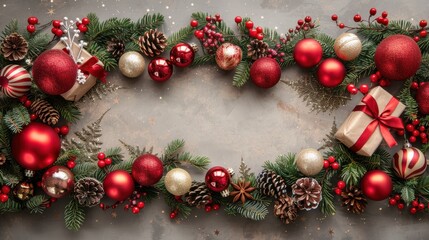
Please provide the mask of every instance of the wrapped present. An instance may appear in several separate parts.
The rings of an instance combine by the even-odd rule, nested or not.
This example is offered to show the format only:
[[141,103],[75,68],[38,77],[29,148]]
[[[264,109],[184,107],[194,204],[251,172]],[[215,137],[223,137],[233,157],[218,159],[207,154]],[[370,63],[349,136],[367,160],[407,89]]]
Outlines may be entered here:
[[363,97],[362,101],[354,108],[352,112],[338,130],[334,136],[353,151],[364,156],[371,156],[381,143],[384,138],[389,147],[391,147],[397,144],[394,138],[390,133],[390,129],[404,129],[402,121],[399,117],[405,108],[405,106],[389,93],[381,87],[374,87],[367,95]]
[[[71,51],[75,59],[79,58],[82,64],[78,64],[79,66],[79,70],[78,77],[75,83],[71,89],[60,95],[65,99],[71,101],[77,101],[95,85],[97,80],[98,79],[105,83],[106,72],[105,72],[103,67],[103,63],[75,43],[72,43]],[[68,52],[64,43],[60,40],[52,49],[62,49]]]

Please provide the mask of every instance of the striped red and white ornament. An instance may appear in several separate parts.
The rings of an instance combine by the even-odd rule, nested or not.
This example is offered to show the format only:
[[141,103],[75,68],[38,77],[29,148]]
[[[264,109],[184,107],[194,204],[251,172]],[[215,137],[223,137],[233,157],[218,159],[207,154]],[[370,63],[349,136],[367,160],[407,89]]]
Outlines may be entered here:
[[13,64],[5,66],[0,73],[0,84],[1,90],[6,96],[14,98],[18,98],[26,94],[30,90],[31,84],[31,77],[27,70],[22,67],[18,65],[11,65]]
[[394,154],[393,159],[393,167],[395,171],[396,175],[404,179],[408,179],[419,176],[423,175],[425,172],[427,167],[427,163],[426,158],[422,152],[418,149],[414,147],[405,147]]

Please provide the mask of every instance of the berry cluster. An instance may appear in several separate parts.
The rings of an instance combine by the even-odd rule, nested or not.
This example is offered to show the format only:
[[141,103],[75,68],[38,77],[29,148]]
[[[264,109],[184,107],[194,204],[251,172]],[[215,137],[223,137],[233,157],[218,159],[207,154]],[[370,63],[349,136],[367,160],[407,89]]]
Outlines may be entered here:
[[363,84],[358,87],[360,88],[358,88],[353,84],[348,84],[347,86],[347,90],[350,94],[355,95],[360,91],[363,95],[367,94],[369,90],[369,86],[367,84]]
[[1,188],[0,193],[0,202],[3,203],[7,202],[9,198],[9,194],[11,190],[9,186],[5,185],[4,184]]
[[106,157],[105,153],[101,152],[97,155],[98,160],[97,164],[99,168],[103,168],[107,166],[111,165],[112,161],[112,159],[110,158],[106,158]]
[[344,181],[340,180],[337,183],[337,187],[334,188],[334,193],[337,195],[341,195],[341,194],[345,188],[346,187],[346,183]]
[[27,20],[28,24],[27,26],[27,30],[30,34],[35,32],[36,30],[36,26],[39,22],[38,18],[34,16],[30,16]]
[[414,38],[413,38],[417,43],[420,39],[421,38],[425,38],[427,35],[427,22],[426,20],[421,20],[419,23],[419,27],[421,28],[417,30],[418,32],[418,36],[414,36]]
[[[132,214],[138,214],[145,206],[144,199],[147,195],[147,193],[141,188],[139,189],[134,191],[131,196],[127,199],[128,203],[125,204],[123,210],[127,211],[131,209]],[[104,210],[111,208],[111,209],[115,209],[121,204],[125,203],[125,201],[119,201],[110,206],[103,203],[99,203],[99,207]]]
[[[202,44],[203,48],[210,54],[211,54],[215,53],[217,49],[225,40],[222,33],[218,31],[218,26],[222,21],[222,19],[219,14],[216,14],[215,17],[207,16],[206,19],[206,23],[204,27],[202,29],[194,31],[194,36],[198,39],[199,39]],[[199,24],[197,20],[191,20],[190,25],[190,26],[194,28],[198,27]]]
[[[426,207],[425,203],[420,202],[417,198],[412,201],[410,206],[409,209],[410,214],[415,214],[419,211],[423,211]],[[398,209],[401,210],[405,208],[405,203],[404,201],[399,194],[397,194],[390,198],[389,199],[389,205],[392,206],[397,206]],[[429,209],[429,204],[428,207]]]
[[325,169],[329,169],[330,168],[335,171],[339,169],[340,165],[336,160],[334,156],[329,156],[327,160],[324,160],[324,164],[323,168]]
[[[372,22],[376,21],[378,24],[383,25],[387,27],[389,23],[389,19],[387,18],[388,14],[388,12],[384,11],[381,13],[381,15],[372,20],[370,19],[373,17],[377,14],[377,9],[372,7],[369,11],[369,15],[368,20],[363,20],[361,15],[360,14],[356,14],[353,18],[354,22],[366,22],[370,25]],[[331,16],[331,20],[336,22],[336,25],[341,29],[345,29],[343,28],[350,29],[360,29],[362,28],[356,27],[352,27],[348,26],[343,23],[338,21],[338,15],[334,14]]]
[[[250,38],[258,39],[259,40],[263,40],[264,38],[263,28],[261,26],[257,26],[255,29],[253,21],[249,20],[245,22],[245,26],[247,30],[247,33]],[[236,16],[238,17],[235,17],[235,22],[238,24],[242,22],[242,18],[240,16]]]
[[88,31],[88,26],[90,22],[90,20],[86,17],[81,20],[78,18],[76,18],[76,22],[72,20],[69,21],[70,25],[67,23],[68,19],[67,17],[64,17],[64,22],[63,22],[59,20],[53,20],[52,23],[52,27],[51,31],[54,35],[58,37],[62,37],[64,33],[65,34],[74,29],[73,23],[74,24],[75,24],[78,30],[74,30],[75,32],[80,31],[78,32],[84,33]]
[[[424,144],[428,143],[428,137],[426,132],[426,128],[424,125],[420,125],[420,120],[416,118],[416,119],[413,120],[405,126],[405,130],[410,133],[410,137],[409,135],[408,140],[411,143],[415,143],[419,137],[420,139],[422,144]],[[402,137],[405,133],[405,131],[403,130],[397,130],[397,134]]]
[[370,81],[373,83],[378,83],[381,87],[385,87],[390,85],[391,82],[387,79],[384,79],[379,71],[378,71],[375,73],[370,75]]

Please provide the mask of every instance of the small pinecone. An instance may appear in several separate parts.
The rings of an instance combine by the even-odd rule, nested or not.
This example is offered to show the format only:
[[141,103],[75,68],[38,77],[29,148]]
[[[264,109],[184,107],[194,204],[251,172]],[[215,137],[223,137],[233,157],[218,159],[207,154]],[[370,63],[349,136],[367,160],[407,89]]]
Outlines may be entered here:
[[322,189],[316,179],[312,178],[299,178],[296,182],[292,187],[293,198],[297,206],[300,210],[309,210],[317,208],[322,198]]
[[367,203],[367,201],[362,191],[357,187],[355,187],[351,186],[351,187],[347,189],[341,193],[342,201],[342,205],[347,207],[347,210],[352,212],[353,213],[358,214],[363,213],[366,207]]
[[104,193],[103,184],[96,179],[91,177],[87,177],[81,179],[77,181],[74,187],[75,197],[78,201],[80,205],[88,207],[91,207],[99,204],[104,195]]
[[28,43],[25,39],[24,37],[17,33],[13,33],[5,37],[1,45],[1,51],[4,57],[5,58],[10,61],[18,61],[24,59],[28,51]]
[[138,41],[140,48],[140,49],[145,55],[149,57],[153,57],[161,54],[165,49],[167,45],[167,40],[163,33],[155,29],[149,29],[151,30],[145,32],[143,35],[139,37],[139,41]]
[[6,156],[4,154],[0,154],[0,166],[6,163]]
[[186,202],[191,206],[195,206],[199,208],[204,206],[212,201],[212,197],[210,191],[204,182],[196,182],[194,181],[191,186],[190,190],[185,196]]
[[280,220],[286,224],[292,223],[296,219],[298,210],[292,198],[286,195],[284,195],[280,197],[274,202],[274,213],[278,218],[279,216]]
[[45,100],[41,99],[36,99],[31,105],[31,109],[33,113],[37,114],[40,119],[41,119],[43,123],[51,125],[55,125],[58,122],[59,118],[59,112],[55,109],[52,106],[52,105]]
[[258,176],[257,181],[257,185],[261,193],[267,196],[273,197],[277,198],[287,194],[287,187],[286,183],[282,177],[273,171],[268,170],[264,169]]
[[112,38],[110,42],[109,40],[107,43],[107,51],[111,53],[111,55],[115,58],[119,58],[124,54],[125,50],[125,42],[119,39]]
[[267,56],[268,46],[269,45],[262,40],[260,40],[254,39],[256,40],[252,40],[247,46],[247,56],[253,60],[256,60],[263,57]]

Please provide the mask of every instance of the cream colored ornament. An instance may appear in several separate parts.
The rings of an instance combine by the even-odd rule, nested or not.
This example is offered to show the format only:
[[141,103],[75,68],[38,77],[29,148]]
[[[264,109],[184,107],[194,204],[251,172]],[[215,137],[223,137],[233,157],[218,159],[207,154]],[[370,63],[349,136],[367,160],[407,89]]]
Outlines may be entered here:
[[336,38],[334,45],[334,49],[337,56],[341,59],[345,61],[349,61],[353,60],[358,57],[361,51],[362,47],[362,43],[358,37],[358,36],[352,33],[344,33],[342,34]]
[[322,154],[317,150],[312,148],[307,148],[302,150],[296,155],[295,159],[295,163],[299,171],[305,175],[306,176],[314,176],[316,175],[323,169],[324,161]]
[[171,170],[166,174],[165,179],[165,184],[167,191],[176,196],[180,196],[185,194],[185,193],[189,192],[190,189],[192,184],[192,178],[190,174],[186,171],[180,168],[176,168]]
[[144,73],[145,67],[145,61],[142,55],[139,53],[135,51],[129,51],[122,55],[119,60],[119,69],[122,74],[127,77],[131,78],[135,78],[139,76]]

